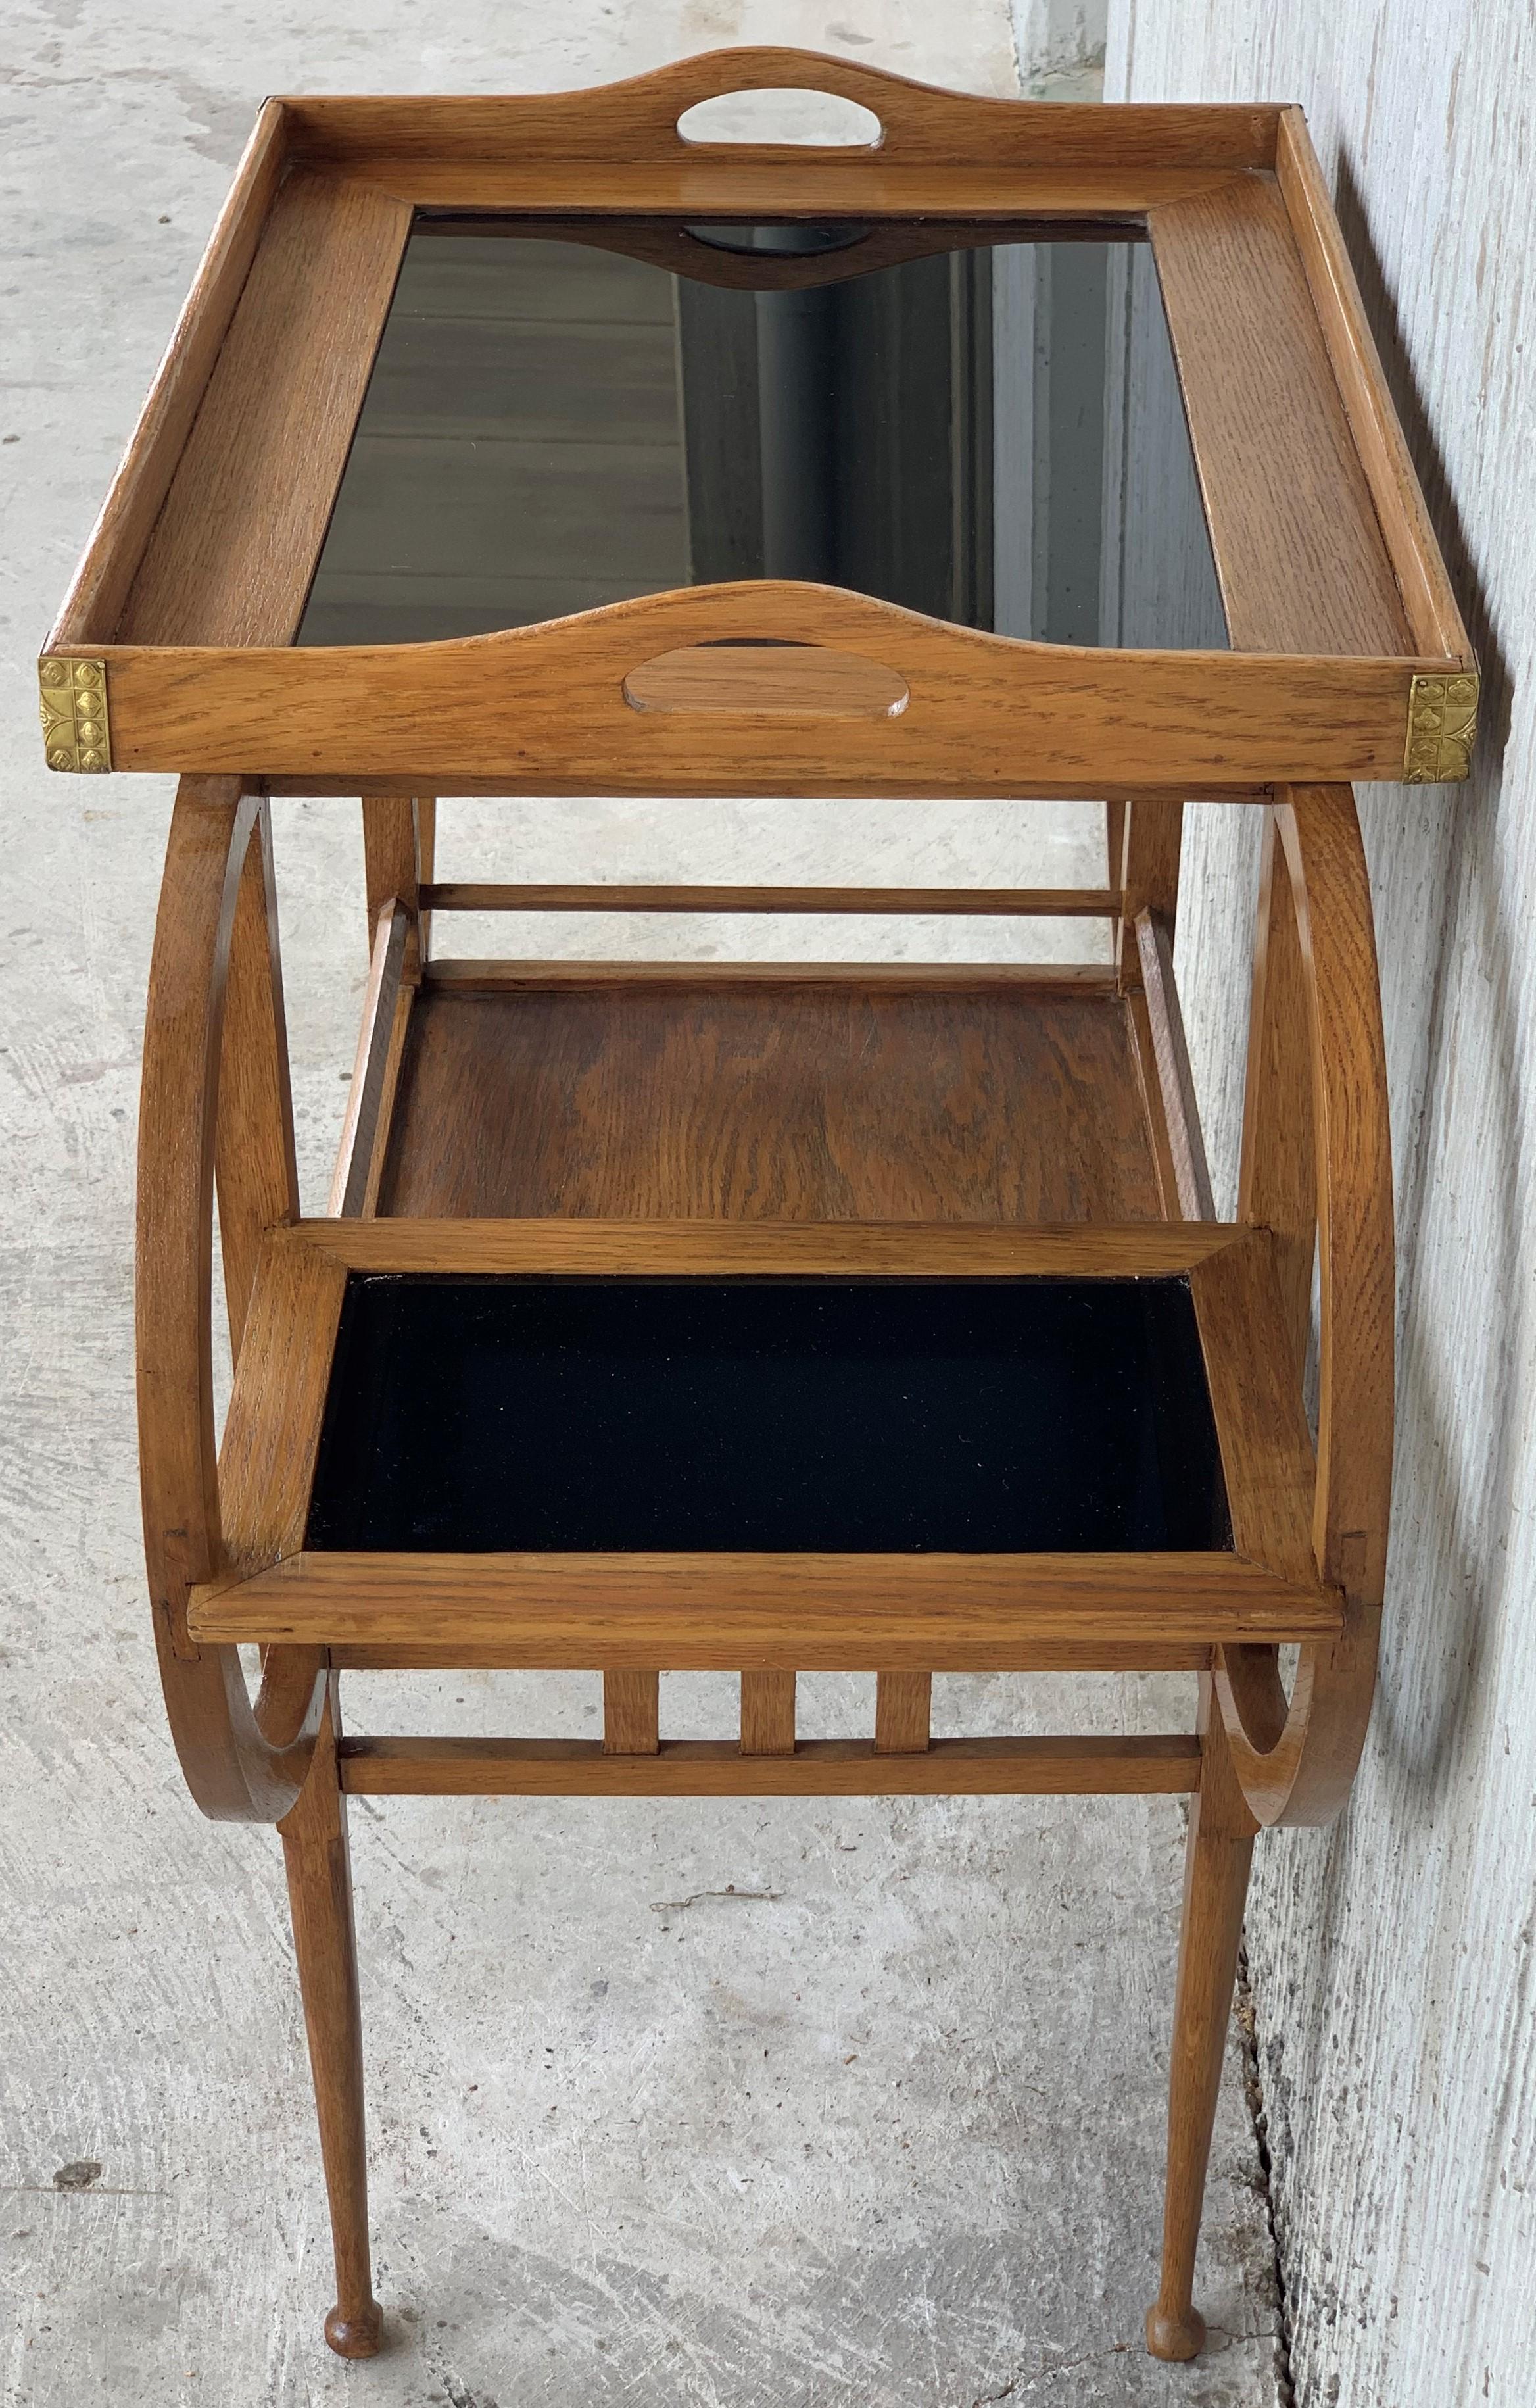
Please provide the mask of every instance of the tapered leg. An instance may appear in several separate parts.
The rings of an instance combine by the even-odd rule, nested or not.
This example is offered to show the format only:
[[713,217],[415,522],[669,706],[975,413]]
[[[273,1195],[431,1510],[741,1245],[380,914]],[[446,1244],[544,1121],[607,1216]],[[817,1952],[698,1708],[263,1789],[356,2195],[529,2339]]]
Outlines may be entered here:
[[345,1797],[338,1784],[336,1686],[334,1683],[311,1770],[297,1802],[278,1828],[283,1839],[295,1942],[332,2223],[337,2298],[325,2321],[325,2336],[333,2350],[348,2358],[371,2357],[380,2347],[381,2314],[372,2291],[368,2225],[361,2017]]
[[1205,2340],[1205,2322],[1192,2302],[1193,2273],[1212,2135],[1236,1971],[1256,1826],[1237,1784],[1209,1675],[1201,1676],[1202,1786],[1191,1802],[1171,2065],[1163,2254],[1159,2295],[1146,2318],[1147,2349],[1161,2359],[1187,2360],[1198,2355]]

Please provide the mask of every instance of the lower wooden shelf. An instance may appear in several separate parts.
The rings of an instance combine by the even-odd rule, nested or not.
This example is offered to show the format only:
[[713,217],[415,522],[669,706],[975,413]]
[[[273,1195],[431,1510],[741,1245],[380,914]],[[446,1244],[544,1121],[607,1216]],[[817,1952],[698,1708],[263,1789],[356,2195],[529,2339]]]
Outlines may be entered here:
[[1162,1191],[1133,1011],[1105,969],[669,965],[445,964],[410,998],[393,1108],[380,1132],[377,1209],[381,1216],[779,1220],[1010,1224],[1154,1220],[1177,1207]]

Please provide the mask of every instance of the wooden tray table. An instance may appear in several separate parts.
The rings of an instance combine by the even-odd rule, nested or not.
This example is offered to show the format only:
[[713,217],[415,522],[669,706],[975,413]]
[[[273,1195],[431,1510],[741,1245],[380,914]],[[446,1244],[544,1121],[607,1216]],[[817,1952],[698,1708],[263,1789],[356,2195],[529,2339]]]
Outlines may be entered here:
[[[1369,1713],[1383,1589],[1391,1446],[1392,1224],[1385,1071],[1369,892],[1349,780],[1464,775],[1478,683],[1300,113],[1280,108],[1050,108],[946,94],[806,52],[721,52],[596,93],[510,99],[269,101],[40,670],[52,767],[181,771],[154,946],[140,1126],[139,1350],[146,1545],[167,1707],[191,1788],[209,1814],[278,1822],[285,1841],[337,2258],[332,2347],[363,2357],[380,2345],[369,2257],[348,1794],[1190,1793],[1189,1858],[1174,2026],[1162,2284],[1146,2331],[1160,2357],[1199,2351],[1192,2263],[1253,1841],[1260,1825],[1327,1820],[1347,1793]],[[588,794],[1077,797],[1106,810],[1110,870],[1088,890],[470,885],[434,878],[437,796]],[[1108,928],[1107,959],[1060,967],[483,961],[436,949],[460,911],[1046,913]],[[372,965],[330,1210],[300,1213],[265,797],[363,796]],[[1191,796],[1266,811],[1238,1212],[1216,1217],[1172,971],[1182,809]],[[345,1735],[338,1689],[348,1668],[600,1668],[602,1741]],[[1196,1727],[1153,1738],[930,1738],[934,1670],[1193,1670]],[[832,92],[875,114],[877,144],[813,148],[690,141],[678,116],[717,93],[783,87]],[[659,1728],[661,1669],[738,1670],[740,1730],[687,1743]],[[797,1739],[796,1670],[875,1670],[874,1731]],[[210,1340],[215,1190],[235,1389],[216,1437]],[[1315,1275],[1316,1415],[1303,1403]],[[253,1697],[237,1650],[263,1650]]]

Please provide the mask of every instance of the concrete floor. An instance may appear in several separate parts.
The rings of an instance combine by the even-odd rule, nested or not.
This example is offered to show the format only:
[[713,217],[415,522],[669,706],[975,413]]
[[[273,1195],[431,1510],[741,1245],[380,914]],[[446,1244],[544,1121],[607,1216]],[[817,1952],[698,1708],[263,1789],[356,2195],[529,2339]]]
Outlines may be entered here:
[[[136,409],[257,101],[268,89],[484,89],[581,83],[732,38],[797,38],[982,90],[1016,88],[1006,14],[988,0],[945,17],[882,0],[830,22],[809,7],[571,5],[537,13],[464,0],[448,23],[403,3],[221,7],[12,0],[5,122],[7,364],[0,443],[8,909],[0,1052],[7,1398],[0,1454],[6,1542],[0,1870],[5,1880],[2,2401],[50,2408],[89,2399],[274,2408],[344,2397],[380,2407],[774,2402],[774,2408],[974,2408],[1000,2399],[1256,2408],[1275,2401],[1273,2258],[1235,2045],[1220,2106],[1202,2287],[1214,2342],[1194,2370],[1157,2367],[1139,2343],[1154,2270],[1182,1830],[1175,1803],[956,1800],[789,1804],[363,1802],[353,1817],[372,2110],[375,2223],[391,2349],[369,2367],[343,2368],[320,2339],[330,2289],[324,2214],[275,1838],[197,1817],[166,1740],[140,1586],[131,1382],[131,1218],[137,1038],[169,784],[56,779],[41,767],[33,658]],[[465,808],[448,821],[444,874],[558,875],[846,878],[1097,877],[1098,815],[887,808],[542,806]],[[352,806],[300,802],[277,810],[291,1023],[306,1196],[323,1197],[362,985],[361,847]],[[591,1730],[595,1676],[355,1681],[350,1715],[372,1728]],[[940,1682],[937,1728],[1161,1727],[1188,1721],[1185,1683]],[[678,1734],[733,1728],[733,1684],[704,1676],[667,1682],[663,1725]],[[868,1729],[868,1681],[805,1682],[806,1733]],[[768,939],[825,950],[804,924]]]

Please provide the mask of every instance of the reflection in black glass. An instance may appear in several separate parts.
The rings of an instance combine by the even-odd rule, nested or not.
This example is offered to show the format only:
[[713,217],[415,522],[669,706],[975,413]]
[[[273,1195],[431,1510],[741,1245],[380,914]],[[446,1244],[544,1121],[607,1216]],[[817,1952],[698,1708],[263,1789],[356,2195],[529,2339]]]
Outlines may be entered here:
[[768,251],[781,255],[816,256],[845,250],[866,239],[871,230],[867,222],[844,222],[761,223],[690,223],[684,230],[692,239],[716,249],[739,255]]
[[504,219],[445,231],[421,222],[410,241],[299,638],[305,644],[430,640],[525,624],[689,583],[780,578],[838,585],[961,624],[1057,643],[1207,646],[1226,639],[1173,362],[1148,247],[1130,238],[930,248],[935,228],[857,222],[615,222],[608,247]]

